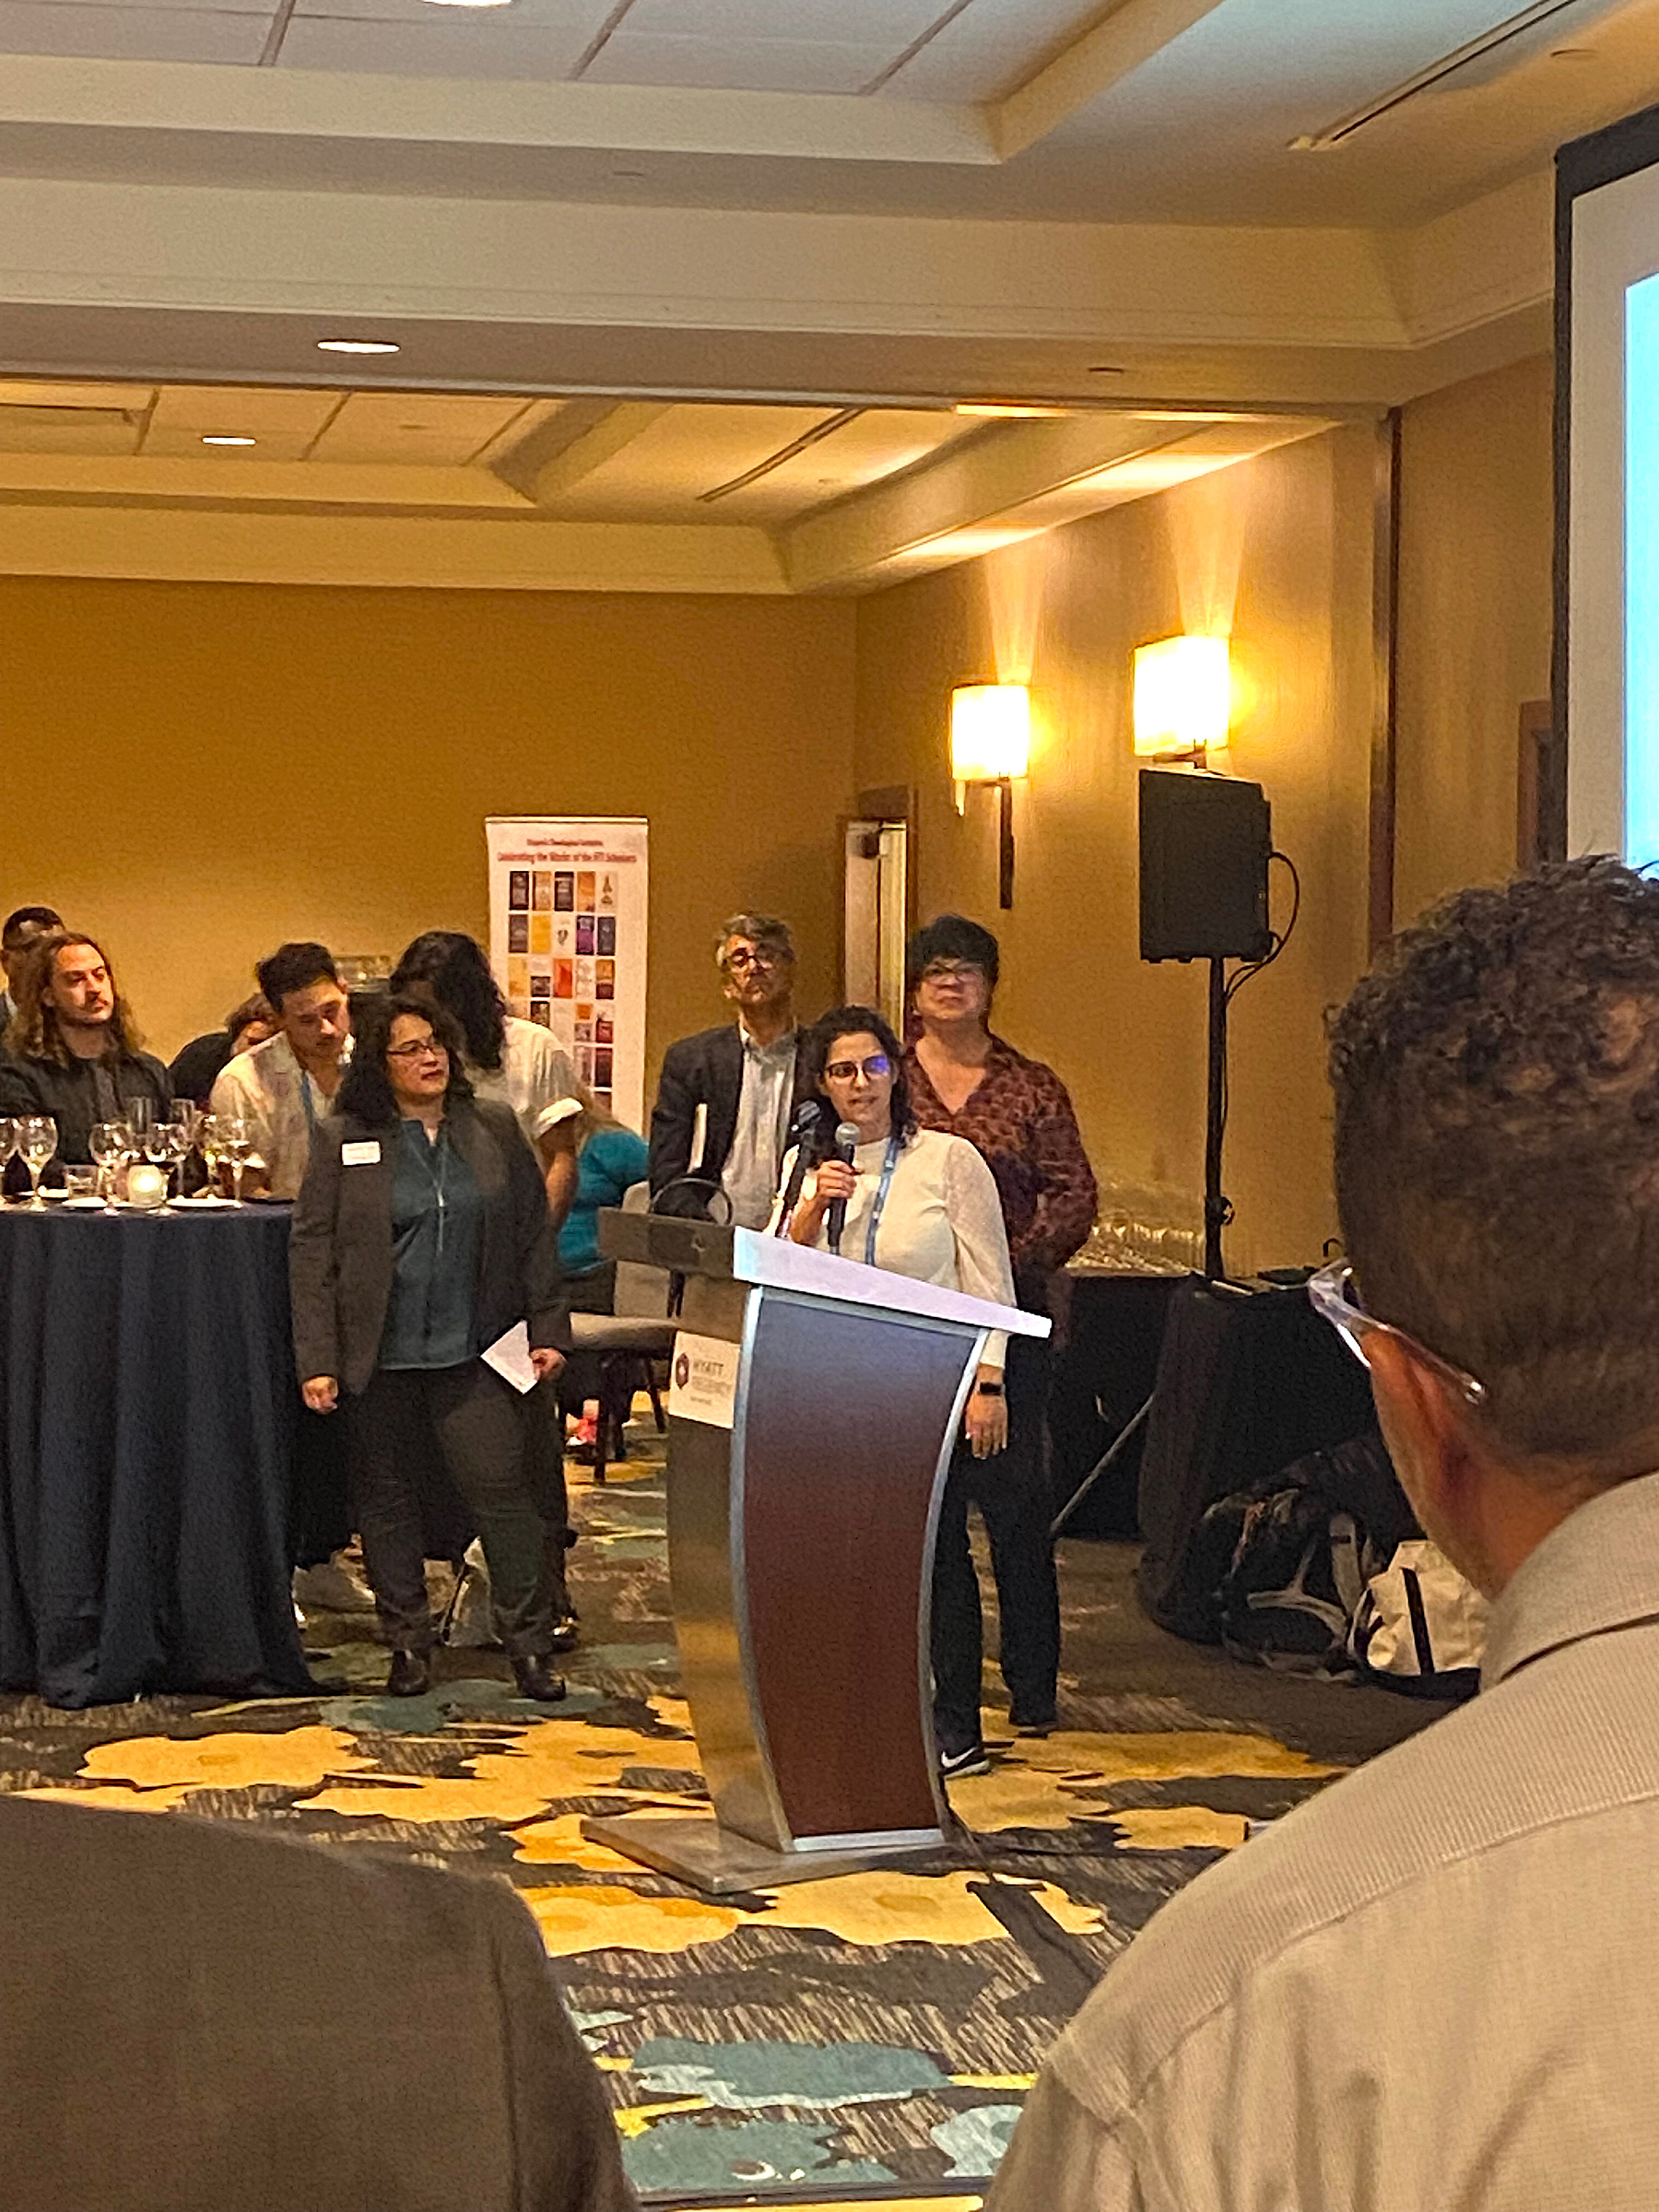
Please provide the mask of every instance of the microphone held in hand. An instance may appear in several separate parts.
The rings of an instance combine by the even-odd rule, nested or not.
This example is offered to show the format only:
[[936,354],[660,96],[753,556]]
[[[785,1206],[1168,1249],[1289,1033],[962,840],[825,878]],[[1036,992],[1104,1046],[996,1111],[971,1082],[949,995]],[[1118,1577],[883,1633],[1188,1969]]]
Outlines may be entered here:
[[[847,1202],[843,1197],[830,1200],[827,1217],[827,1237],[830,1252],[839,1254],[845,1221]],[[853,1164],[859,1134],[855,1124],[843,1121],[835,1129],[833,1156],[849,1166]]]
[[806,1171],[818,1156],[818,1147],[815,1142],[818,1124],[826,1110],[818,1100],[806,1100],[797,1107],[792,1123],[790,1137],[795,1155],[774,1233],[779,1238],[786,1237],[790,1221],[798,1200]]

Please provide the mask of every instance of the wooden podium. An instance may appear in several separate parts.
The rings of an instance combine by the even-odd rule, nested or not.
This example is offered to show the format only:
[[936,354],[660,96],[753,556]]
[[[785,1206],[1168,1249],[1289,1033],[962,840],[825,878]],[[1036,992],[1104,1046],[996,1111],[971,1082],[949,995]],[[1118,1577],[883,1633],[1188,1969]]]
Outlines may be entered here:
[[686,1277],[669,1401],[667,1487],[670,1577],[683,1683],[714,1813],[711,1816],[634,1814],[583,1820],[583,1834],[712,1894],[752,1889],[875,1865],[945,1846],[947,1816],[933,1739],[929,1632],[932,1558],[942,1485],[987,1331],[1046,1336],[1050,1321],[788,1242],[706,1222],[610,1211],[600,1214],[600,1247],[609,1257],[666,1268]]

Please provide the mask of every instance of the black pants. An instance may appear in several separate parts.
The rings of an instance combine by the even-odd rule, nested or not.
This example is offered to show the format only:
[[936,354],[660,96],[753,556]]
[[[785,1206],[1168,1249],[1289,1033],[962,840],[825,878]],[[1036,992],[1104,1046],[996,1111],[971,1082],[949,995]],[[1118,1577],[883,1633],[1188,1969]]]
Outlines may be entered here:
[[998,1601],[1001,1669],[1017,1721],[1035,1724],[1053,1716],[1059,1655],[1059,1609],[1042,1431],[1048,1366],[1045,1346],[1017,1338],[1010,1341],[1006,1379],[1010,1441],[1004,1453],[976,1461],[965,1441],[958,1441],[947,1477],[936,1541],[932,1599],[932,1648],[935,1731],[942,1748],[954,1752],[979,1739],[982,1641],[980,1593],[969,1542],[968,1510],[977,1503],[986,1528]]
[[450,1477],[476,1520],[488,1562],[500,1641],[513,1657],[548,1651],[553,1610],[546,1566],[550,1545],[530,1465],[527,1429],[536,1417],[500,1377],[477,1359],[459,1367],[425,1371],[382,1371],[349,1406],[352,1494],[366,1568],[382,1625],[394,1647],[425,1651],[436,1641],[425,1584],[423,1525],[418,1488],[411,1471],[428,1437],[435,1441]]
[[302,1569],[324,1563],[351,1541],[352,1521],[348,1500],[348,1442],[341,1421],[300,1407],[295,1441],[295,1488],[292,1516],[294,1564]]

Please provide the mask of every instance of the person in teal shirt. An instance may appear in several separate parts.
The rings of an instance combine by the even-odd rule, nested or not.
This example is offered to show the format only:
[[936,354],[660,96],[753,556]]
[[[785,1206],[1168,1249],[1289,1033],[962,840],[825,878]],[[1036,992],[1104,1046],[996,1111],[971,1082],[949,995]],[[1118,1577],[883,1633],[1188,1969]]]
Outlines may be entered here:
[[574,1292],[603,1292],[603,1304],[590,1304],[582,1296],[578,1311],[609,1311],[614,1288],[614,1263],[604,1260],[597,1242],[597,1215],[602,1208],[619,1206],[629,1187],[647,1180],[648,1147],[643,1137],[606,1116],[603,1108],[585,1102],[579,1122],[576,1190],[559,1239],[559,1257]]

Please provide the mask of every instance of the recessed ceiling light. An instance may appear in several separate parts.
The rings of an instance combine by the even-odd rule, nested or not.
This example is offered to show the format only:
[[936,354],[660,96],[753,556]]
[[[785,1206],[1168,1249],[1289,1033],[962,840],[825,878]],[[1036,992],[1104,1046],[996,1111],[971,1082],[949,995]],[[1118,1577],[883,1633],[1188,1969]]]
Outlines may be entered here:
[[316,341],[317,350],[353,355],[392,355],[401,351],[398,344],[387,341],[347,339]]
[[512,0],[430,0],[430,4],[472,7],[485,7],[510,5]]
[[203,435],[200,441],[206,445],[237,447],[252,447],[257,442],[253,437],[224,434]]

